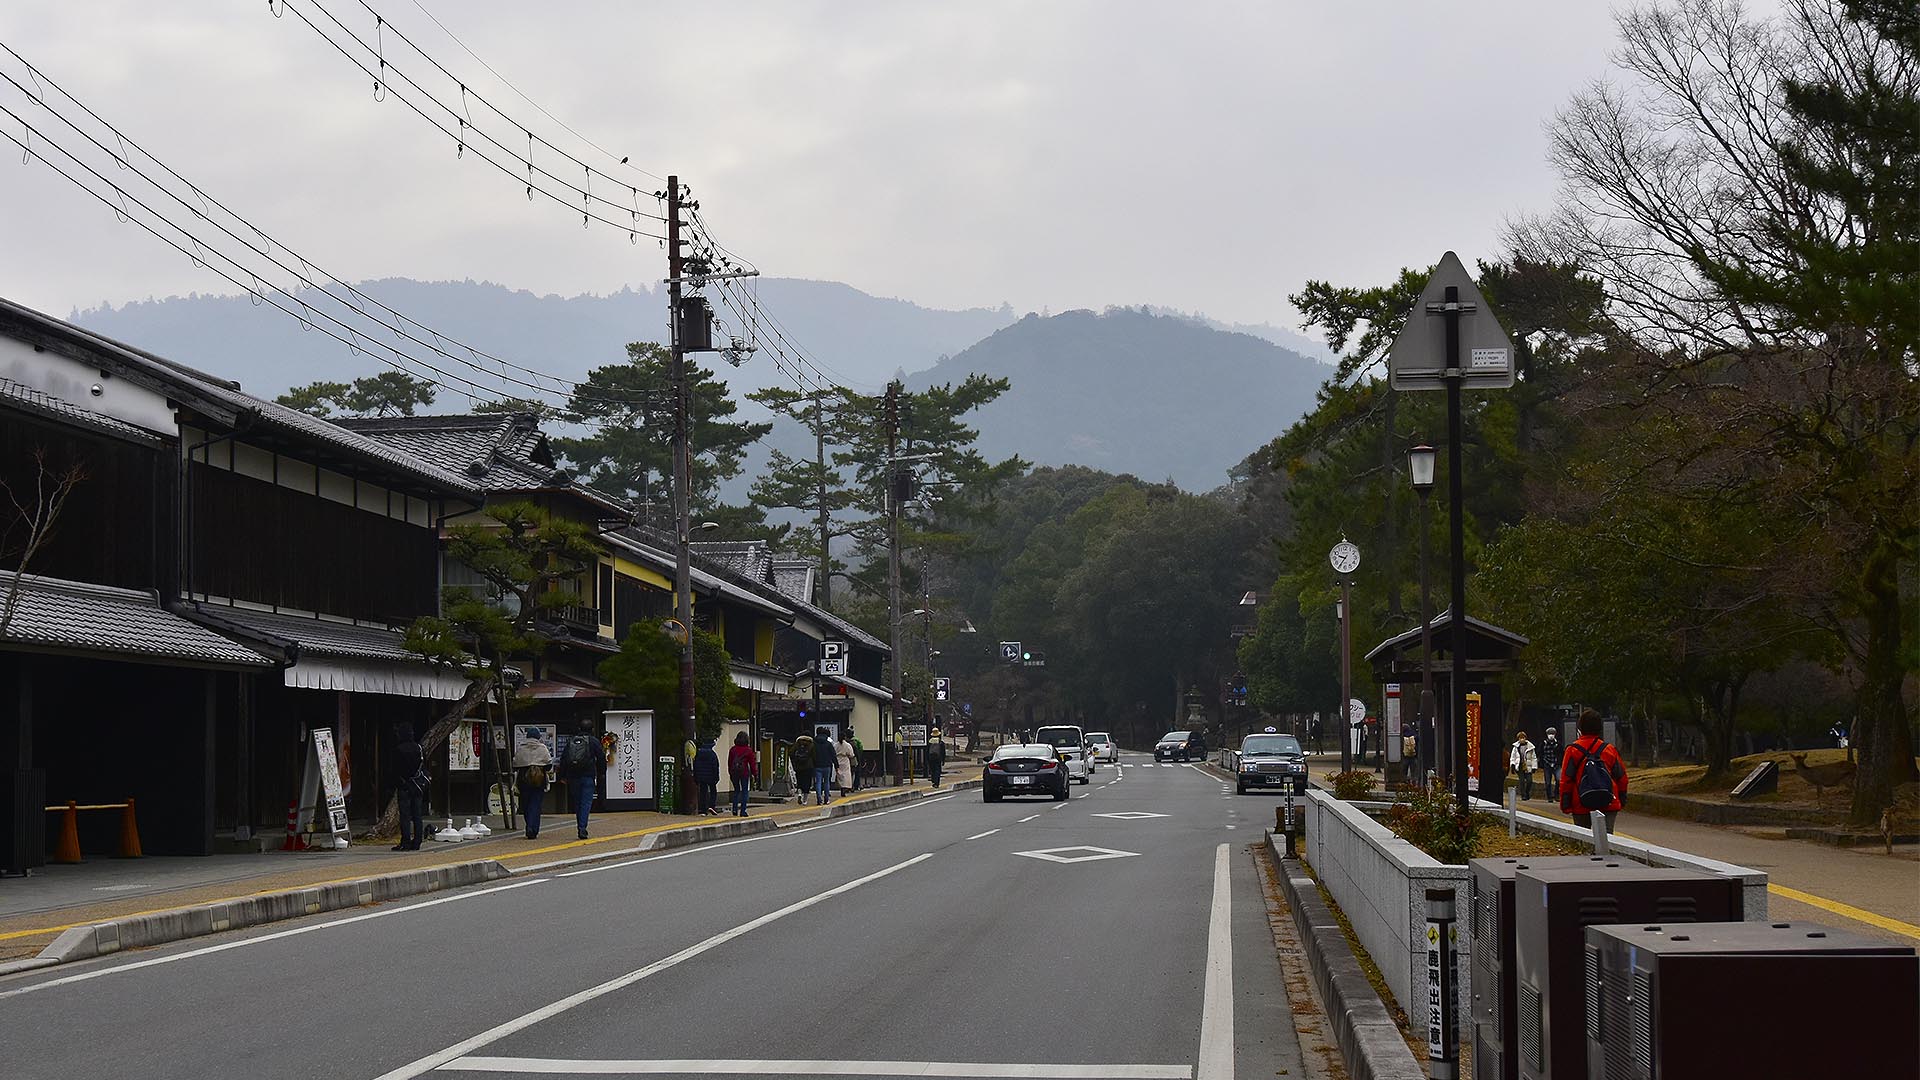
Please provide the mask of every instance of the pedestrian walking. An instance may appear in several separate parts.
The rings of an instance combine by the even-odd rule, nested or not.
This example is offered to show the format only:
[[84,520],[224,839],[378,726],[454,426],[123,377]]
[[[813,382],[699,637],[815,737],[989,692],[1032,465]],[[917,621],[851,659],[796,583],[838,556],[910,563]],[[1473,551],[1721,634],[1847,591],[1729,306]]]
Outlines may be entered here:
[[717,788],[720,770],[719,760],[712,739],[699,739],[697,743],[691,766],[698,798],[697,812],[704,816],[718,816],[717,803]]
[[591,719],[582,719],[577,733],[569,737],[563,754],[561,766],[564,780],[568,783],[575,810],[578,839],[589,839],[589,819],[598,776],[605,769],[605,754]]
[[545,793],[551,782],[552,764],[551,752],[544,742],[536,738],[526,736],[516,744],[512,761],[516,774],[516,782],[525,825],[525,837],[530,840],[537,839],[539,833]]
[[802,805],[806,804],[813,789],[812,781],[813,765],[813,740],[810,734],[803,732],[796,737],[789,755],[789,763],[794,773],[795,789],[798,794],[798,803]]
[[390,849],[396,851],[419,850],[424,832],[423,817],[428,778],[424,768],[422,747],[414,738],[411,724],[402,722],[395,725],[394,769],[392,774],[397,778],[396,793],[399,816],[400,843]]
[[850,793],[854,786],[855,750],[849,736],[843,734],[836,744],[836,785],[843,798]]
[[1544,798],[1549,801],[1559,801],[1559,765],[1562,760],[1560,737],[1557,726],[1549,724],[1539,745],[1539,758],[1543,766]]
[[734,816],[748,817],[747,806],[752,783],[758,772],[758,759],[746,732],[738,732],[728,755],[727,767],[731,789],[730,805]]
[[1518,798],[1524,801],[1532,799],[1532,774],[1539,764],[1537,748],[1529,739],[1528,733],[1522,730],[1509,748],[1508,771],[1516,776]]
[[823,726],[816,729],[813,742],[814,789],[818,805],[826,805],[831,798],[837,760],[837,752],[831,730]]
[[940,729],[936,727],[930,730],[928,745],[925,752],[928,773],[932,787],[937,789],[940,785],[945,755],[944,743]]
[[1590,708],[1582,710],[1578,722],[1579,737],[1566,749],[1560,772],[1560,803],[1562,811],[1571,815],[1576,827],[1591,828],[1591,814],[1601,813],[1607,832],[1612,833],[1615,816],[1623,807],[1628,785],[1627,773],[1616,750],[1603,739],[1603,720],[1597,712]]
[[864,787],[865,771],[864,748],[857,734],[852,732],[850,727],[848,736],[853,752],[853,790],[857,791]]

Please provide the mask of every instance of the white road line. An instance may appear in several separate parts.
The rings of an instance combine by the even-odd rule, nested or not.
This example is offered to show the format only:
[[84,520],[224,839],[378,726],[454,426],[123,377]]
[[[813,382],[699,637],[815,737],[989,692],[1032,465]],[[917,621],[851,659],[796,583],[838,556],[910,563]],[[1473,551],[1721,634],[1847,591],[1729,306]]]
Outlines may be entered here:
[[1051,811],[1057,811],[1066,808],[1067,804],[1065,803],[1058,803],[1048,808]]
[[923,854],[812,896],[708,938],[675,954],[628,973],[573,994],[482,1032],[443,1050],[381,1075],[377,1080],[408,1080],[441,1067],[474,1051],[581,1005],[660,973],[768,924],[932,858],[932,852]]
[[615,863],[603,864],[560,873],[554,876],[570,877],[635,866],[761,840],[800,836],[844,824],[854,823],[955,798],[957,793],[932,798],[883,811],[816,822],[809,822],[786,827],[773,832],[731,840],[701,843],[685,848]]
[[1028,817],[1020,819],[1017,823],[1025,823],[1036,819],[1041,815],[1035,814]]
[[994,834],[1000,831],[998,828],[996,828],[964,838],[969,841],[980,839]]
[[1216,848],[1213,897],[1210,917],[1200,1036],[1200,1052],[1196,1080],[1233,1080],[1235,1069],[1230,880],[1230,845],[1222,844]]
[[868,1076],[968,1078],[1044,1078],[1048,1080],[1190,1080],[1194,1071],[1186,1065],[1054,1064],[812,1060],[768,1061],[756,1059],[658,1060],[582,1060],[474,1056],[457,1058],[444,1067],[456,1071],[576,1075],[693,1075]]
[[390,916],[542,883],[552,879],[546,876],[477,890],[459,893],[400,907],[392,907],[322,923],[313,924],[165,956],[94,970],[0,992],[0,998],[16,996],[60,986],[161,965],[374,919]]

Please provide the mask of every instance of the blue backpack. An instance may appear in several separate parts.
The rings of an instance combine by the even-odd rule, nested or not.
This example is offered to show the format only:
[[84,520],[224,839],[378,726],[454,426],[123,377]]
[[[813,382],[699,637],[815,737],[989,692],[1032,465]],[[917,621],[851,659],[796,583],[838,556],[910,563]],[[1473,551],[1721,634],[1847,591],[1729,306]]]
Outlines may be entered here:
[[1575,800],[1578,805],[1590,811],[1603,811],[1612,805],[1615,798],[1614,780],[1601,755],[1608,746],[1602,741],[1590,752],[1582,750],[1583,759],[1576,774]]

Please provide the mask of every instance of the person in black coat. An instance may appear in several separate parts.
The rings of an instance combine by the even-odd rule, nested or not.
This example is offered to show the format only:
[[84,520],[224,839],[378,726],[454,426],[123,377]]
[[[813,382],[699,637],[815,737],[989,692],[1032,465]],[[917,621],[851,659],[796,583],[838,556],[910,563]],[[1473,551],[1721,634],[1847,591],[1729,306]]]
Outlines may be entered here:
[[423,816],[426,791],[422,748],[414,738],[412,726],[403,722],[396,725],[394,731],[393,770],[399,813],[400,843],[393,847],[394,851],[419,850],[424,834]]
[[813,785],[818,805],[825,805],[830,802],[837,756],[831,729],[820,727],[814,733]]
[[697,786],[698,798],[698,812],[703,815],[717,816],[717,785],[719,777],[719,762],[712,739],[702,739],[697,742],[697,748],[691,765],[693,778]]

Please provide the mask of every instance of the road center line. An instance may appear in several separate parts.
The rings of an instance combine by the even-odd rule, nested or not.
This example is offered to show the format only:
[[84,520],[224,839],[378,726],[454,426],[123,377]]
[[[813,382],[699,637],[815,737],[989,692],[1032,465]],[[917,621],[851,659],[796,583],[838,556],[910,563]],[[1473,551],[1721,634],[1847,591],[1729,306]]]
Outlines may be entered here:
[[1193,1074],[1189,1066],[1177,1065],[1061,1064],[809,1060],[769,1061],[756,1059],[612,1060],[549,1059],[475,1056],[454,1059],[447,1067],[459,1071],[529,1074],[594,1075],[688,1075],[869,1076],[972,1078],[1038,1078],[1072,1080],[1188,1080]]
[[1235,1070],[1230,880],[1230,845],[1222,844],[1216,848],[1213,897],[1210,917],[1200,1036],[1200,1052],[1196,1080],[1233,1080]]
[[996,828],[964,838],[969,841],[980,839],[994,834],[1001,830]]
[[98,969],[0,992],[0,998],[22,995],[50,988],[166,964],[286,938],[436,906],[542,883],[553,879],[546,876],[481,889],[462,892],[403,906],[391,907],[327,922],[317,923],[169,955]]
[[932,858],[934,853],[925,853],[814,895],[715,935],[663,959],[566,997],[482,1032],[443,1050],[381,1075],[377,1080],[410,1080],[508,1036],[535,1025],[580,1005],[636,983],[700,955],[759,928]]

